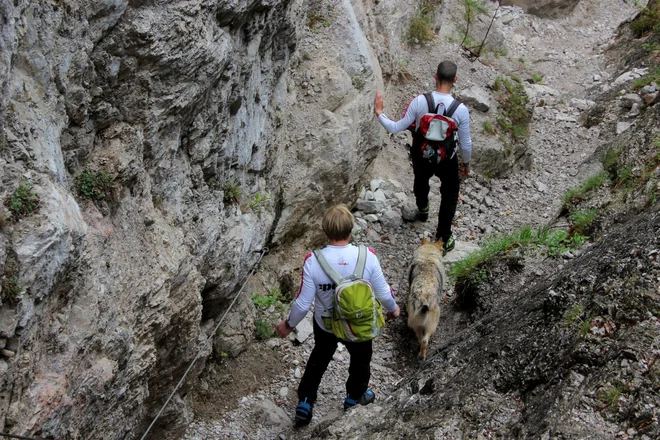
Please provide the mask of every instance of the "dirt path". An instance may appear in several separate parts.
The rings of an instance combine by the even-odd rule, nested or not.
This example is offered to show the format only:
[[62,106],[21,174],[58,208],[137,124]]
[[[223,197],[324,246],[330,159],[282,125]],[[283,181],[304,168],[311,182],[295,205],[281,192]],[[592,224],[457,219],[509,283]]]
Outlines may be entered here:
[[[428,56],[429,52],[445,55],[459,64],[459,89],[472,85],[487,87],[500,72],[538,74],[550,91],[542,97],[543,107],[537,103],[530,131],[529,146],[532,152],[533,167],[502,179],[490,179],[474,174],[462,186],[454,233],[461,243],[478,242],[491,233],[513,230],[521,226],[546,224],[556,218],[562,195],[593,170],[583,165],[597,147],[598,131],[582,128],[576,121],[588,89],[606,84],[612,72],[607,72],[600,54],[620,22],[633,14],[635,10],[623,1],[607,2],[584,0],[569,19],[551,21],[525,15],[514,8],[504,8],[502,16],[509,22],[496,24],[505,38],[508,56],[471,62],[461,56],[457,44],[438,41],[434,47],[413,50],[408,55],[407,68],[413,79],[403,84],[390,84],[385,93],[387,115],[399,115],[409,100],[417,94],[429,89],[438,59]],[[238,359],[224,359],[205,376],[207,390],[197,397],[197,421],[192,424],[184,438],[190,440],[231,438],[235,439],[312,438],[318,425],[340,416],[349,356],[344,349],[337,352],[322,382],[312,425],[295,431],[292,427],[293,413],[297,402],[295,391],[313,344],[311,336],[301,346],[273,339],[255,345]],[[405,278],[410,256],[422,237],[432,235],[437,221],[432,219],[426,223],[407,223],[395,228],[379,227],[366,229],[354,238],[374,247],[389,281],[399,293],[398,301],[404,308],[406,291]],[[405,316],[388,326],[384,335],[376,340],[372,369],[372,387],[381,401],[388,399],[388,391],[408,372],[418,366],[416,341],[406,326]],[[412,197],[412,173],[404,147],[407,134],[389,137],[371,172],[374,178],[396,181],[408,198]],[[451,338],[469,323],[470,316],[451,305],[452,291],[448,290],[440,325],[432,340],[431,349]],[[483,120],[495,120],[495,114],[485,114],[472,110],[472,131],[475,150],[489,138],[481,132]],[[439,205],[439,181],[433,180],[431,188],[431,210],[436,211]]]

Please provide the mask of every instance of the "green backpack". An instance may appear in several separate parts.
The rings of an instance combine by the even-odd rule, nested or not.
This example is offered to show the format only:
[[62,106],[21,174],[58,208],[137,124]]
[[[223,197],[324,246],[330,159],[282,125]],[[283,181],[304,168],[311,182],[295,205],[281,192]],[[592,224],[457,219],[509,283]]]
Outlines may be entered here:
[[385,323],[382,306],[376,298],[371,284],[363,279],[367,255],[367,246],[360,245],[358,259],[354,273],[343,279],[329,264],[322,254],[320,249],[315,250],[314,253],[322,269],[336,286],[331,307],[326,307],[321,315],[325,327],[333,332],[339,339],[356,342],[368,341],[376,337]]

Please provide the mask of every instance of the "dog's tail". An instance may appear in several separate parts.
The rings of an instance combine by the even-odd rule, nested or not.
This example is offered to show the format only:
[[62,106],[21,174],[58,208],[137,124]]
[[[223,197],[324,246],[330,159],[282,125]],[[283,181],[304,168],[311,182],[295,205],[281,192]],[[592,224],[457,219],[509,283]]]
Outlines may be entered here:
[[429,309],[429,306],[427,304],[423,304],[420,309],[420,313],[423,314],[424,314],[428,313]]

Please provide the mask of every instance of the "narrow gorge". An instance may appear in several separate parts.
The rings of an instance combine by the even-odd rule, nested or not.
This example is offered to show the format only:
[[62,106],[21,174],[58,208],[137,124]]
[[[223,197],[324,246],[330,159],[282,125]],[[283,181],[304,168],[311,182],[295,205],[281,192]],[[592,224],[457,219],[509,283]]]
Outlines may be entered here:
[[[658,438],[660,434],[660,222],[657,199],[660,190],[660,1],[502,0],[357,1],[353,0],[0,0],[0,433],[47,439],[141,439],[193,360],[199,359],[149,432],[148,439],[457,439],[514,438],[565,439]],[[403,309],[407,292],[406,269],[421,238],[432,236],[435,224],[404,221],[414,203],[405,134],[387,136],[372,113],[375,92],[384,92],[387,114],[396,119],[413,97],[432,88],[434,67],[445,58],[459,64],[455,95],[469,106],[474,149],[472,174],[463,182],[455,225],[457,249],[446,256],[448,269],[493,250],[493,237],[520,237],[526,227],[538,238],[496,249],[447,286],[441,321],[426,362],[415,359],[415,338],[400,317],[376,341],[371,375],[377,403],[342,413],[341,408],[348,353],[338,351],[324,380],[312,425],[294,429],[295,390],[313,343],[309,319],[290,340],[273,338],[272,329],[296,294],[304,255],[324,242],[319,223],[324,209],[336,203],[348,203],[358,220],[352,239],[373,246]],[[432,181],[431,210],[440,204],[439,181]]]

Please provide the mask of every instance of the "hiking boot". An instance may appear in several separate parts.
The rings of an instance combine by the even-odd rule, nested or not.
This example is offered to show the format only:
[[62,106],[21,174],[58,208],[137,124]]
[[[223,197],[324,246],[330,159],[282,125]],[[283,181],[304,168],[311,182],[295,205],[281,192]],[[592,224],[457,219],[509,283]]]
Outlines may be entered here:
[[345,399],[344,404],[344,410],[348,410],[358,404],[362,405],[366,405],[375,402],[375,394],[372,390],[367,390],[358,400],[352,399],[348,395]]
[[313,405],[307,402],[307,398],[303,399],[305,400],[299,402],[296,409],[295,420],[296,424],[301,425],[308,425],[312,418],[312,413],[313,413],[312,409]]
[[429,206],[425,207],[427,208],[422,209],[418,209],[416,216],[416,220],[418,221],[425,222],[428,220],[429,212]]
[[449,252],[455,248],[455,240],[452,235],[447,241],[443,243],[443,257]]

